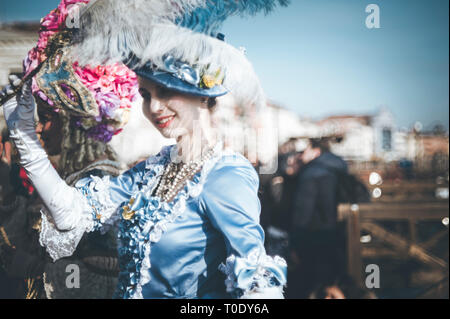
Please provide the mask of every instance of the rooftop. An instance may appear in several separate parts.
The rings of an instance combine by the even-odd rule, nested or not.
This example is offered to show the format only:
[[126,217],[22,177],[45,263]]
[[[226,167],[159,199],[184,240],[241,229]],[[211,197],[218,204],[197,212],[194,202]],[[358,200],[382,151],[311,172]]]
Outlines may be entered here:
[[7,42],[19,40],[21,41],[26,40],[31,40],[35,41],[37,40],[40,23],[36,22],[31,22],[27,23],[18,23],[4,24],[0,24],[0,42]]

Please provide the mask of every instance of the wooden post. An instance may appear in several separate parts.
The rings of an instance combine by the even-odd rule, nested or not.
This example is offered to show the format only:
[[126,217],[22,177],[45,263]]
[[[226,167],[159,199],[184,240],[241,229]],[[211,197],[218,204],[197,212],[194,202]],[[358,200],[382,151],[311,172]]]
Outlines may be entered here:
[[348,234],[347,239],[348,261],[348,272],[350,276],[354,279],[358,286],[363,286],[362,277],[361,247],[360,244],[360,235],[359,206],[356,204],[350,206],[350,211],[347,217],[347,232]]

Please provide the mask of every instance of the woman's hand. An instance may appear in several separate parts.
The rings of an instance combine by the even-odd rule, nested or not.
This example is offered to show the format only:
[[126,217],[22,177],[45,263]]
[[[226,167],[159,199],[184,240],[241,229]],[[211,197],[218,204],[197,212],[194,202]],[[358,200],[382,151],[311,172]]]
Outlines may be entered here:
[[[4,98],[7,95],[12,94],[14,93],[14,89],[18,84],[19,86],[19,82],[18,82],[14,80],[14,76],[10,76],[9,78],[10,84],[5,86],[0,92],[0,98]],[[12,81],[17,84],[16,85],[15,87],[14,84],[11,84],[11,80]]]
[[[20,155],[20,163],[26,170],[28,165],[42,158],[47,158],[47,155],[41,145],[35,131],[35,124],[34,117],[36,105],[31,90],[31,79],[22,86],[17,95],[6,102],[3,106],[3,112],[10,134],[10,140],[13,141]],[[12,75],[9,79],[11,84],[2,91],[3,95],[15,90],[21,82],[17,76]]]
[[[31,80],[30,80],[24,84],[19,92],[16,96],[5,103],[3,107],[4,116],[8,127],[10,130],[19,129],[34,129],[34,118],[35,102],[31,92]],[[21,81],[17,76],[13,75],[9,76],[10,84],[0,94],[3,96],[12,92],[20,85]]]
[[[49,210],[53,217],[56,226],[61,230],[69,230],[75,228],[80,219],[80,213],[83,209],[83,203],[79,200],[80,196],[76,190],[68,186],[60,177],[48,159],[47,155],[40,142],[36,134],[34,118],[34,111],[36,106],[31,91],[31,81],[27,81],[23,86],[18,95],[7,102],[3,105],[5,118],[10,134],[10,138],[14,143],[20,155],[20,164],[26,171],[27,175],[40,196],[44,204]],[[5,90],[12,90],[20,84],[20,80],[16,77],[10,77],[11,86]]]

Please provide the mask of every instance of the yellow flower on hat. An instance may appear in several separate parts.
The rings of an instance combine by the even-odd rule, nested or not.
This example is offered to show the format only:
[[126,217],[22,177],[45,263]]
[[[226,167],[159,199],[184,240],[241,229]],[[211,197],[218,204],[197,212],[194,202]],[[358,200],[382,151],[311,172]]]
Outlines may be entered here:
[[204,74],[202,77],[201,85],[209,89],[214,87],[214,86],[222,84],[223,80],[223,77],[221,77],[221,69],[219,68],[216,72],[215,74]]
[[216,79],[211,75],[205,74],[202,78],[203,85],[208,88],[211,88],[215,86],[216,84]]

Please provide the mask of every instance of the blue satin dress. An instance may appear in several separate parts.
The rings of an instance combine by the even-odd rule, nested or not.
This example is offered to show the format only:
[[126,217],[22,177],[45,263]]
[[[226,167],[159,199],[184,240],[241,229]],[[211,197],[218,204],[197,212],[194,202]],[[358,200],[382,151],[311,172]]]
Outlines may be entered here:
[[87,199],[92,210],[89,215],[94,219],[93,231],[111,225],[119,225],[119,282],[115,297],[121,298],[238,298],[257,288],[262,289],[285,286],[286,281],[286,262],[278,256],[273,258],[265,254],[263,228],[259,225],[260,203],[257,195],[259,180],[256,172],[247,159],[237,153],[220,151],[204,165],[202,170],[182,189],[171,203],[162,202],[153,193],[175,146],[164,147],[161,152],[115,178],[86,178],[78,182],[76,186]]

